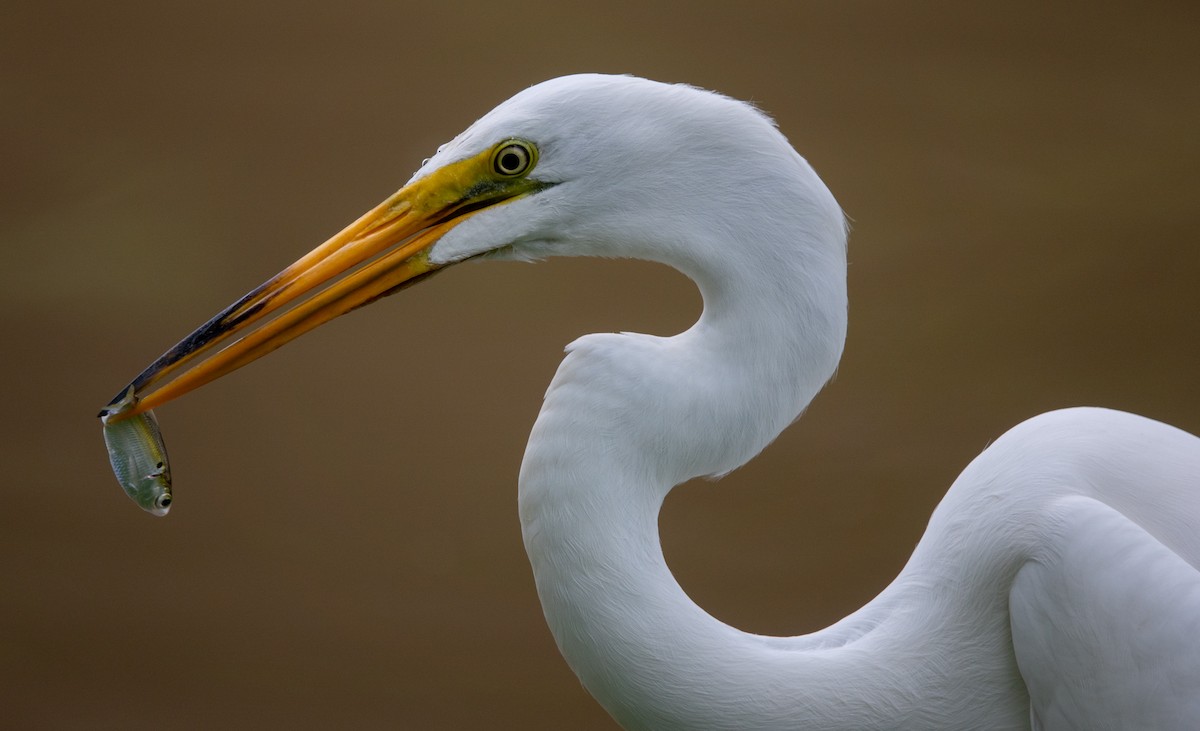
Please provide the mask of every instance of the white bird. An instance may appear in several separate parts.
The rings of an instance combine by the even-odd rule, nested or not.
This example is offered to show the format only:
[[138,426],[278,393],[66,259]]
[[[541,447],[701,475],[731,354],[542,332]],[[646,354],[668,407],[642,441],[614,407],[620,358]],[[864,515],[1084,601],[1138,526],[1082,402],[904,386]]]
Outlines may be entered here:
[[[619,76],[577,75],[546,81],[507,100],[437,152],[397,194],[192,334],[133,382],[140,392],[179,369],[182,375],[141,399],[140,412],[238,367],[318,324],[454,262],[482,257],[529,260],[553,256],[631,257],[665,263],[691,277],[703,295],[703,314],[689,330],[669,338],[632,333],[586,335],[569,346],[532,431],[519,478],[519,518],[545,616],[564,658],[593,696],[626,729],[1200,729],[1200,439],[1164,424],[1115,411],[1083,407],[1036,416],[1002,436],[966,468],[935,511],[922,539],[899,576],[869,604],[827,629],[796,637],[760,636],[722,624],[689,599],[665,564],[658,533],[658,512],[671,487],[698,476],[727,474],[756,455],[800,414],[836,369],[846,332],[846,224],[833,195],[766,116],[745,103],[692,87]],[[217,341],[372,257],[377,259],[191,369],[182,367]]]

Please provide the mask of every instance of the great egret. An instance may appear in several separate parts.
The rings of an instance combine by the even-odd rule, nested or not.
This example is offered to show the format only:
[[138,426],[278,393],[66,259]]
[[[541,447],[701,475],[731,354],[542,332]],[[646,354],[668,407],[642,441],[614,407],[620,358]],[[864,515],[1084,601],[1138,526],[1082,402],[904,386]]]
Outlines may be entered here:
[[[315,326],[451,263],[482,257],[531,260],[552,256],[634,257],[669,264],[694,279],[703,296],[704,312],[695,326],[671,338],[630,333],[586,335],[570,345],[533,428],[519,478],[519,518],[545,616],[562,653],[584,685],[621,725],[632,729],[1196,729],[1200,718],[1200,439],[1161,423],[1104,409],[1071,409],[1035,417],[1005,434],[967,467],[935,511],[924,536],[901,574],[871,603],[827,629],[798,637],[758,636],[722,624],[692,602],[674,579],[661,554],[656,517],[670,488],[693,477],[726,473],[748,461],[797,417],[831,375],[841,355],[846,327],[846,226],[833,195],[766,116],[746,104],[692,87],[619,76],[577,75],[547,81],[515,95],[439,150],[398,193],[186,338],[133,381],[139,394],[170,374],[178,376],[140,400],[139,413],[240,366]],[[183,367],[226,336],[371,258],[364,266],[192,368]]]

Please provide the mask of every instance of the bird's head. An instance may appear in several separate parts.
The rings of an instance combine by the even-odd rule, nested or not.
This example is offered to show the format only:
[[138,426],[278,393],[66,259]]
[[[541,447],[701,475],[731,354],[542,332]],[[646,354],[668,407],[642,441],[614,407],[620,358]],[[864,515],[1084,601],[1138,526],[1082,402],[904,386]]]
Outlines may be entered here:
[[[248,363],[322,323],[393,292],[454,263],[482,256],[535,260],[556,254],[644,258],[669,264],[696,278],[739,259],[730,242],[750,247],[779,237],[744,234],[745,221],[757,216],[763,226],[793,227],[802,221],[805,196],[833,228],[841,228],[841,213],[826,189],[765,116],[745,104],[688,86],[663,84],[631,77],[588,74],[559,78],[531,87],[495,108],[428,159],[405,186],[356,221],[210,320],[153,363],[132,384],[141,401],[114,419],[148,410]],[[204,354],[238,334],[244,335],[213,356],[200,360]],[[251,327],[287,305],[291,308],[256,329]]]

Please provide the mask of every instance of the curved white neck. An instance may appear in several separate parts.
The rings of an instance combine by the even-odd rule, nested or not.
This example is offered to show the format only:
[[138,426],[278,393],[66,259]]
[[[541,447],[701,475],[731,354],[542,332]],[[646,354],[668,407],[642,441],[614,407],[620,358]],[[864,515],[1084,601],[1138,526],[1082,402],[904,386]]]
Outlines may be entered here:
[[[665,339],[636,335],[591,335],[576,342],[555,377],[533,431],[520,475],[520,514],[524,538],[546,619],[565,659],[594,697],[627,729],[927,729],[943,727],[930,715],[944,712],[959,720],[971,717],[971,709],[924,703],[931,689],[993,680],[1005,668],[923,666],[912,659],[943,654],[924,642],[956,642],[954,634],[888,631],[889,625],[910,628],[935,624],[938,609],[921,600],[929,589],[926,576],[901,577],[872,603],[828,629],[790,639],[753,635],[721,623],[691,601],[670,572],[659,543],[658,514],[667,493],[676,484],[702,471],[731,470],[730,460],[747,459],[766,443],[750,429],[715,434],[711,427],[734,420],[747,399],[738,389],[722,390],[735,360],[757,379],[787,372],[769,355],[801,349],[751,348],[751,340],[784,334],[715,326],[707,317],[685,334]],[[979,617],[979,623],[962,630],[983,639],[1004,637],[1006,616],[946,608],[948,615]],[[980,703],[977,716],[997,728],[1019,728],[1020,718]],[[681,386],[664,399],[650,396],[672,381]],[[713,348],[732,357],[710,359]],[[682,472],[663,465],[691,465]],[[751,408],[768,408],[766,400]]]
[[[945,617],[968,618],[959,631],[1000,643],[1007,632],[1006,613],[952,609],[956,594],[939,606],[924,600],[930,572],[911,568],[867,606],[826,630],[801,637],[779,638],[748,634],[719,622],[690,600],[667,568],[658,539],[658,513],[671,488],[696,476],[725,474],[750,460],[796,418],[835,371],[846,332],[845,222],[833,197],[803,160],[778,138],[769,177],[742,181],[712,176],[726,187],[707,194],[734,201],[752,188],[760,216],[740,216],[736,230],[711,212],[725,209],[701,198],[663,223],[664,212],[631,208],[613,222],[628,224],[626,235],[658,237],[652,241],[594,242],[595,254],[635,253],[675,267],[697,282],[705,310],[693,328],[669,339],[635,334],[587,335],[572,344],[550,387],[529,441],[520,476],[519,502],[523,534],[546,619],[567,662],[598,701],[627,729],[927,729],[943,727],[934,714],[1000,728],[1021,728],[1020,709],[1008,705],[1002,711],[965,693],[939,704],[924,703],[930,693],[951,696],[965,683],[997,688],[1019,681],[1004,650],[996,648],[997,665],[954,666],[919,661],[938,654],[912,643],[961,640],[938,632],[913,631]],[[789,154],[794,165],[778,165]]]
[[[721,352],[740,352],[719,341],[732,333],[705,325],[669,341],[639,336],[590,336],[576,343],[552,384],[527,449],[520,482],[520,509],[524,536],[547,621],[565,658],[587,688],[624,727],[632,729],[769,728],[771,719],[794,718],[801,688],[818,697],[832,697],[838,682],[822,665],[798,666],[772,639],[747,634],[718,622],[689,599],[667,568],[659,543],[658,516],[664,496],[683,475],[661,473],[661,458],[687,445],[668,444],[673,435],[633,431],[633,423],[646,423],[639,390],[625,397],[625,390],[604,386],[639,379],[652,392],[660,373],[678,375],[677,366],[694,369],[709,361],[694,355],[715,345]],[[661,411],[660,429],[684,422],[692,427],[678,431],[704,434],[696,415],[677,414],[675,404],[657,403],[647,408]],[[809,708],[813,719],[826,715],[824,727],[843,714],[837,709]],[[741,445],[718,461],[747,458]],[[814,639],[812,644],[840,644],[844,638]],[[651,361],[660,367],[654,374],[645,372]],[[709,372],[719,371],[724,365],[712,363]],[[764,693],[774,683],[780,692]],[[851,627],[843,635],[862,634]]]
[[[723,624],[692,602],[668,569],[659,543],[658,514],[669,489],[695,476],[725,473],[748,461],[795,419],[833,372],[841,352],[846,327],[844,233],[838,226],[813,231],[784,220],[780,229],[806,232],[786,256],[771,256],[779,247],[740,243],[729,250],[745,253],[728,262],[668,261],[696,280],[706,303],[702,318],[686,332],[668,339],[636,334],[588,335],[572,344],[552,383],[532,433],[521,470],[519,500],[523,534],[546,619],[567,662],[598,701],[627,729],[927,729],[945,727],[946,719],[978,719],[981,727],[1022,728],[1028,713],[1010,700],[1022,696],[1006,639],[1006,613],[953,606],[959,597],[989,596],[999,606],[994,587],[926,600],[937,569],[916,561],[872,603],[833,626],[811,635],[783,638],[749,634]],[[921,661],[940,654],[931,644],[960,642],[964,633],[979,644],[996,643],[995,663],[952,664]],[[965,685],[1009,690],[988,703],[958,691]],[[931,692],[948,699],[942,704],[925,703]]]
[[728,472],[751,458],[796,417],[830,376],[839,357],[845,329],[844,254],[835,248],[828,256],[798,256],[787,266],[725,270],[719,278],[691,270],[705,298],[705,314],[691,330],[670,339],[631,334],[586,336],[572,345],[550,388],[527,448],[520,479],[520,510],[524,536],[546,618],[565,658],[592,694],[627,728],[774,728],[807,717],[812,728],[836,728],[850,719],[866,721],[872,711],[866,705],[847,715],[854,702],[836,698],[840,679],[835,662],[797,662],[805,648],[833,648],[861,635],[883,615],[854,617],[819,635],[784,639],[751,635],[722,624],[692,602],[673,577],[664,560],[658,536],[658,512],[669,489],[696,475]]

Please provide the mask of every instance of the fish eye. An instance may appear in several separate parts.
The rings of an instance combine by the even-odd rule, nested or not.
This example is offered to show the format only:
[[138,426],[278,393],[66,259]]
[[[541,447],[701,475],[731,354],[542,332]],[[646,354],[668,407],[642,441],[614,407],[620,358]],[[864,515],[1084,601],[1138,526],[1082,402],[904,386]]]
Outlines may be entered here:
[[155,500],[155,507],[159,509],[165,509],[169,507],[172,501],[170,494],[161,494]]
[[492,158],[492,162],[495,173],[503,177],[518,177],[528,172],[536,162],[536,148],[530,143],[517,140],[510,140],[497,147]]

